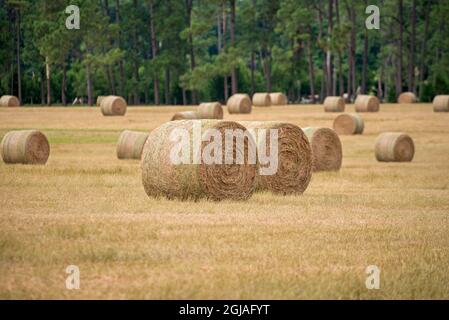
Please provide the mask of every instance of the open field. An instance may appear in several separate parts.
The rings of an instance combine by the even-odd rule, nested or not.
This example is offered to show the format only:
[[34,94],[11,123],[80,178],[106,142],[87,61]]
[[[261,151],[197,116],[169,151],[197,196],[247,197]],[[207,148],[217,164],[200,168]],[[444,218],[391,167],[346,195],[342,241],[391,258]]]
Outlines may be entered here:
[[[0,298],[73,299],[91,298],[210,299],[285,299],[334,298],[339,299],[401,298],[449,299],[449,114],[433,113],[431,104],[415,105],[381,105],[381,113],[364,115],[365,135],[342,137],[344,155],[342,172],[315,174],[306,193],[300,197],[283,197],[259,192],[246,202],[185,202],[149,199],[143,190],[138,161],[120,161],[116,159],[115,144],[120,132],[125,129],[148,131],[169,120],[174,111],[194,109],[169,107],[129,108],[126,117],[103,117],[98,108],[0,108],[0,138],[11,129],[41,129],[51,142],[51,156],[46,166],[0,165]],[[257,108],[249,115],[225,115],[225,119],[254,120],[285,120],[302,126],[331,126],[336,114],[324,113],[322,106],[291,106],[287,107]],[[394,164],[378,163],[374,157],[374,142],[378,134],[385,131],[405,131],[415,140],[416,154],[413,163]],[[66,267],[73,264],[81,268],[81,289],[72,291],[65,289]],[[376,264],[381,270],[381,290],[367,290],[365,268]]]

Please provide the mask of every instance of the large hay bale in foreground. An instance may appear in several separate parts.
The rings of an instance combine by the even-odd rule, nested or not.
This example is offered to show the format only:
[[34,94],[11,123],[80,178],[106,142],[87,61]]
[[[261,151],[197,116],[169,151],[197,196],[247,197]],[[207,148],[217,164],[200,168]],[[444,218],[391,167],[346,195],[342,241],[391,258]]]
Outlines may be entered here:
[[412,92],[403,92],[405,93],[401,93],[398,98],[398,103],[401,104],[409,104],[416,103],[417,101],[416,95]]
[[434,112],[449,112],[449,95],[438,95],[434,98],[433,102]]
[[211,102],[213,103],[203,103],[199,105],[197,112],[199,118],[202,119],[216,119],[220,120],[223,119],[223,109],[220,103],[216,102]]
[[5,95],[0,98],[0,106],[9,107],[18,107],[20,106],[20,102],[18,98],[14,96],[10,95]]
[[125,100],[121,97],[117,96],[108,96],[103,99],[102,99],[100,107],[101,107],[101,111],[104,116],[124,116],[127,110],[127,104]]
[[44,134],[35,130],[26,130],[22,131],[11,131],[6,134],[3,139],[0,147],[2,158],[5,163],[14,164],[20,163],[21,164],[45,164],[49,158],[50,150],[49,142]]
[[325,112],[344,112],[345,110],[345,102],[343,98],[339,96],[330,96],[326,98],[324,102],[324,106]]
[[355,101],[355,108],[356,112],[378,112],[380,107],[380,103],[378,98],[376,96],[364,95],[358,95]]
[[199,116],[197,112],[195,111],[182,111],[184,112],[179,112],[175,113],[171,119],[171,121],[184,120],[190,120],[199,119]]
[[287,96],[283,93],[279,92],[274,92],[276,93],[270,93],[270,98],[272,106],[273,105],[288,105],[288,100]]
[[313,171],[336,171],[340,170],[342,163],[342,145],[338,136],[334,130],[327,128],[308,127],[308,128],[303,129],[311,144],[313,160]]
[[228,99],[227,104],[227,108],[229,113],[232,114],[247,114],[251,113],[252,109],[252,103],[250,97],[246,94],[235,94]]
[[363,134],[364,128],[364,122],[360,115],[354,113],[352,114],[342,114],[336,117],[333,124],[333,128],[337,134],[342,135],[348,135]]
[[252,103],[254,106],[261,107],[266,107],[271,106],[271,101],[270,94],[266,93],[255,93],[253,96]]
[[[265,175],[260,175],[260,168],[266,168],[270,165],[259,163],[259,167],[257,178],[257,189],[262,190],[268,190],[274,193],[283,195],[292,194],[302,194],[308,187],[312,174],[312,157],[311,148],[307,138],[301,128],[289,123],[272,121],[260,122],[255,121],[253,122],[239,122],[244,126],[253,134],[253,137],[257,144],[258,152],[262,152],[264,156],[271,156],[270,143],[270,129],[277,130],[278,135],[277,166],[277,170],[275,174]],[[260,139],[263,133],[260,129],[265,129],[266,134],[265,139]]]
[[375,155],[377,160],[383,162],[408,162],[412,161],[414,156],[415,150],[414,143],[410,136],[404,133],[387,132],[380,135],[377,139],[375,145]]
[[96,102],[96,106],[101,106],[101,102],[106,98],[109,96],[98,96]]
[[[254,193],[256,180],[256,163],[252,164],[247,156],[250,147],[255,149],[255,143],[250,135],[240,143],[234,142],[226,155],[225,140],[225,130],[240,130],[244,132],[246,128],[236,122],[211,120],[185,120],[165,123],[151,132],[144,147],[142,158],[142,181],[147,195],[151,197],[166,197],[170,199],[190,200],[197,200],[203,198],[218,201],[227,199],[234,200],[246,200]],[[209,141],[213,140],[209,135],[217,132],[221,133],[222,152],[217,154],[211,149]],[[223,164],[206,164],[200,157],[203,153],[209,155],[213,154]],[[180,156],[183,149],[189,157],[178,159],[172,157]],[[242,155],[242,164],[236,164],[237,155]],[[227,155],[234,160],[233,164],[226,164]],[[182,133],[188,138],[179,140],[175,138]],[[183,159],[187,160],[178,164],[174,161]]]
[[141,159],[143,148],[147,139],[149,135],[148,133],[131,131],[125,130],[120,135],[117,145],[117,155],[118,159]]

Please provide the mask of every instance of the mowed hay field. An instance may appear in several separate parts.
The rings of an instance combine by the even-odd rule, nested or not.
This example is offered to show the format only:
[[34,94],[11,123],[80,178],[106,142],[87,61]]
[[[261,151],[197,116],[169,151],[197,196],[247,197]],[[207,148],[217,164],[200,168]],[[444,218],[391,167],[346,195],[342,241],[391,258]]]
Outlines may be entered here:
[[[0,108],[0,137],[12,129],[38,129],[46,134],[51,144],[51,153],[47,166],[0,165],[0,298],[90,299],[94,298],[203,299],[380,299],[449,299],[449,114],[433,113],[431,104],[382,105],[379,113],[361,114],[365,121],[365,135],[341,136],[344,154],[342,171],[335,173],[315,173],[304,196],[276,196],[269,193],[257,193],[247,202],[186,202],[149,199],[143,189],[138,161],[116,159],[116,143],[122,129],[148,131],[169,120],[175,112],[196,109],[168,107],[129,107],[125,117],[103,117],[99,108]],[[285,107],[255,108],[249,115],[229,115],[225,109],[225,119],[246,120],[285,120],[301,126],[331,126],[337,114],[323,112],[323,106],[289,106]],[[404,131],[414,139],[416,152],[413,163],[378,163],[374,156],[374,144],[378,134],[387,131]],[[76,265],[80,267],[81,290],[67,290],[65,285],[67,265]],[[381,270],[381,290],[367,290],[365,268],[376,264]],[[346,112],[354,112],[353,106],[347,106]]]

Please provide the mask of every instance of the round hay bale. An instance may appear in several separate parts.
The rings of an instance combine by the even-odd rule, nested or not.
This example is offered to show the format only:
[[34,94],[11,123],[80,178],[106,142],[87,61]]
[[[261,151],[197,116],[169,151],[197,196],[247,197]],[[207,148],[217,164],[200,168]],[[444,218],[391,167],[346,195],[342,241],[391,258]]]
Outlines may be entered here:
[[414,156],[415,150],[414,143],[410,136],[404,133],[387,132],[380,135],[377,139],[375,145],[375,155],[377,160],[381,162],[408,162],[412,161]]
[[255,93],[253,96],[252,103],[254,106],[261,107],[266,107],[271,106],[271,101],[270,94],[266,93]]
[[376,96],[364,95],[358,95],[355,101],[355,108],[356,112],[378,112],[380,107],[380,103],[378,98]]
[[101,107],[101,111],[104,116],[124,116],[127,110],[127,104],[125,100],[121,97],[117,96],[108,96],[103,99],[102,99],[100,107]]
[[184,120],[190,120],[199,119],[199,116],[197,112],[195,111],[184,111],[182,112],[178,112],[174,114],[171,120],[171,121]]
[[338,136],[334,130],[327,128],[310,127],[303,129],[308,138],[312,148],[313,164],[313,171],[337,171],[341,168],[342,162],[342,145]]
[[9,107],[18,107],[20,106],[20,102],[18,98],[14,96],[10,95],[5,95],[0,98],[0,106]]
[[14,164],[20,163],[21,164],[33,164],[42,165],[46,163],[49,157],[50,151],[50,145],[45,135],[39,131],[33,130],[26,130],[24,131],[11,131],[6,134],[3,139],[0,147],[2,158],[5,163]]
[[227,104],[227,108],[229,113],[232,114],[247,114],[251,113],[252,109],[252,103],[250,97],[246,94],[235,94],[228,99]]
[[101,106],[101,102],[106,98],[108,97],[106,96],[98,96],[96,102],[96,106]]
[[434,98],[433,102],[434,112],[449,112],[449,95],[438,95]]
[[409,104],[416,103],[417,101],[416,95],[412,92],[403,92],[405,93],[401,93],[398,98],[398,103],[401,104]]
[[337,134],[342,135],[348,135],[363,134],[364,128],[364,122],[360,115],[354,113],[352,114],[342,114],[336,117],[333,124],[333,128]]
[[[251,164],[247,156],[250,146],[255,147],[255,143],[250,135],[241,144],[234,142],[229,154],[235,161],[238,154],[243,156],[243,164],[225,164],[225,130],[247,130],[242,125],[231,121],[203,120],[185,120],[165,123],[151,132],[144,147],[141,164],[143,185],[148,197],[165,197],[169,199],[192,200],[197,200],[202,198],[217,201],[228,199],[233,200],[245,200],[251,197],[255,189],[257,164]],[[210,143],[201,140],[211,141],[205,136],[212,132],[208,129],[214,129],[221,133],[223,150],[222,154],[215,157],[222,160],[222,164],[205,164],[204,161],[195,161],[195,158],[201,160],[201,156]],[[172,153],[185,148],[190,156],[187,163],[176,164],[172,160]],[[176,129],[188,133],[187,141],[180,141],[170,137]]]
[[144,145],[149,135],[148,133],[138,132],[131,131],[125,130],[120,135],[117,145],[117,155],[118,159],[141,159],[141,157]]
[[325,112],[344,112],[345,108],[345,102],[343,98],[338,96],[330,96],[326,98],[324,102],[324,106]]
[[220,120],[223,119],[223,109],[220,103],[216,102],[212,102],[214,103],[203,103],[199,105],[197,113],[199,118],[202,119],[216,119]]
[[[260,175],[259,170],[257,177],[256,186],[258,190],[268,190],[276,194],[280,194],[284,195],[291,194],[302,194],[307,188],[311,179],[312,173],[312,154],[310,145],[307,138],[302,129],[290,123],[269,121],[259,122],[255,121],[253,122],[239,122],[252,132],[254,140],[258,143],[258,150],[264,149],[267,156],[271,155],[269,150],[270,146],[270,129],[274,129],[278,130],[278,166],[275,175]],[[266,137],[265,141],[258,139],[260,129],[266,129]],[[262,167],[267,167],[270,165],[264,164],[258,164]],[[261,144],[265,142],[265,147]]]
[[270,93],[271,104],[274,105],[288,105],[288,100],[287,96],[284,93],[278,92],[274,93]]

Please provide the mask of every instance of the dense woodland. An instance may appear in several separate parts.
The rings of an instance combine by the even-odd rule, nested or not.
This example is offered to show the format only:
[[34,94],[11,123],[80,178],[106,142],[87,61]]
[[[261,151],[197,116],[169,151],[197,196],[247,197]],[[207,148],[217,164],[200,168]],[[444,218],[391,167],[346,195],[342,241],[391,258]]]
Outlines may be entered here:
[[[64,0],[0,0],[0,94],[15,94],[24,104],[63,105],[71,104],[75,97],[84,97],[87,104],[93,105],[97,95],[117,94],[125,97],[129,104],[196,104],[201,101],[224,101],[235,92],[285,92],[291,102],[319,102],[329,95],[342,95],[346,92],[351,99],[357,93],[369,93],[377,95],[384,101],[395,101],[398,94],[404,91],[414,91],[422,102],[430,101],[435,94],[449,93],[449,1],[417,0],[352,1],[348,0]],[[370,3],[380,7],[380,30],[368,30],[365,26],[366,8]],[[81,26],[79,30],[68,30],[64,24],[68,16],[64,9],[70,4],[79,5]]]

